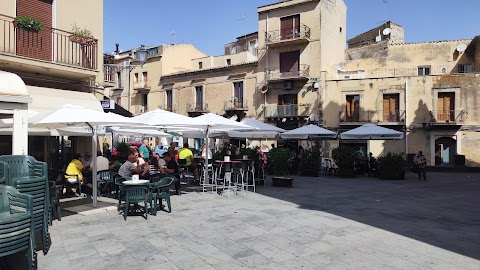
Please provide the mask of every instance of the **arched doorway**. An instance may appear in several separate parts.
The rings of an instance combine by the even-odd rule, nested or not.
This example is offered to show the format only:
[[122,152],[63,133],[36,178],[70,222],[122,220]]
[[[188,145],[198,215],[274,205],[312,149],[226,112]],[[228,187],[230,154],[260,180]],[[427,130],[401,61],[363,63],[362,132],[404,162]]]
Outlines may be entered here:
[[435,165],[438,166],[454,166],[455,159],[455,155],[457,154],[457,140],[451,137],[442,137],[435,140]]

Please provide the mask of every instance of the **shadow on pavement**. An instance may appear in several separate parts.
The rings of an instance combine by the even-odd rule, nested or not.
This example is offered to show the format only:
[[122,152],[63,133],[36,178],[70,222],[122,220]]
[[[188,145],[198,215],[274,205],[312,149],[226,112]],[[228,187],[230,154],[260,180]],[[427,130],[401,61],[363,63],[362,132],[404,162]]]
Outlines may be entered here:
[[[294,176],[293,188],[280,188],[269,186],[265,189],[257,189],[258,193],[297,204],[302,208],[327,212],[426,243],[441,248],[476,259],[480,259],[480,188],[480,174],[470,173],[428,173],[429,182],[420,182],[416,180],[388,181],[364,177],[350,179],[322,176],[317,178]],[[416,179],[416,175],[408,174],[408,179]]]

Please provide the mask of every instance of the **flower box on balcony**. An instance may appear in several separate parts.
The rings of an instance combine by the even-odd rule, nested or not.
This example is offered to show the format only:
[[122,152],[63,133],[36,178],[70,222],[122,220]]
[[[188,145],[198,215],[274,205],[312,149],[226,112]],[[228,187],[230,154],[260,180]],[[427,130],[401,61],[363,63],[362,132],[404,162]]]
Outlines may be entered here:
[[42,29],[43,25],[43,23],[36,19],[32,17],[26,16],[17,16],[12,23],[15,28],[19,28],[24,29],[28,31],[34,31],[36,32]]
[[72,35],[69,37],[71,42],[77,43],[81,45],[85,45],[92,44],[96,41],[92,38],[81,37],[79,36]]

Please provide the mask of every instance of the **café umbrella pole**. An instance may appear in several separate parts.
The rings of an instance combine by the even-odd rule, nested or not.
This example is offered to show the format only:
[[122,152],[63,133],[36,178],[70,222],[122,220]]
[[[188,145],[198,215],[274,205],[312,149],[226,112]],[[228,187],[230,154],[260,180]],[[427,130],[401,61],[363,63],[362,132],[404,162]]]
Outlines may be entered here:
[[96,208],[97,206],[97,126],[93,127],[88,122],[87,124],[92,130],[92,161],[91,165],[92,169],[92,183],[93,187],[92,189],[93,207]]

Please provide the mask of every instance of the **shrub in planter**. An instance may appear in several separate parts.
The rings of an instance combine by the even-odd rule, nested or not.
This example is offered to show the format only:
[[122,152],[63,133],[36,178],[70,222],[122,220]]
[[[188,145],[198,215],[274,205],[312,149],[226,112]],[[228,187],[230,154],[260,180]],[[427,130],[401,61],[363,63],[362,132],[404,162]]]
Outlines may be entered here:
[[293,178],[288,176],[290,170],[288,161],[291,154],[289,149],[283,148],[276,148],[272,158],[274,176],[272,178],[273,186],[282,187],[292,187]]
[[355,161],[356,156],[356,152],[353,148],[345,146],[340,146],[332,150],[332,156],[336,164],[339,168],[339,172],[336,174],[340,177],[355,177],[354,161]]
[[26,16],[17,16],[14,20],[13,24],[16,27],[24,29],[28,31],[38,31],[42,29],[43,25],[43,23],[32,17]]
[[72,30],[72,35],[70,36],[70,40],[73,42],[78,43],[83,45],[87,44],[92,43],[94,42],[94,38],[93,35],[90,30],[86,29],[82,29],[77,26],[78,25],[73,25]]
[[116,151],[118,156],[123,156],[128,157],[128,156],[132,151],[132,150],[128,144],[124,142],[119,142],[116,146]]
[[315,146],[311,148],[306,150],[302,156],[301,165],[301,175],[306,176],[313,176],[317,177],[318,175],[318,170],[320,169],[321,157],[320,148],[317,146]]
[[378,158],[378,163],[379,175],[380,179],[389,180],[401,180],[405,179],[405,172],[406,162],[402,154],[388,153],[386,156]]

